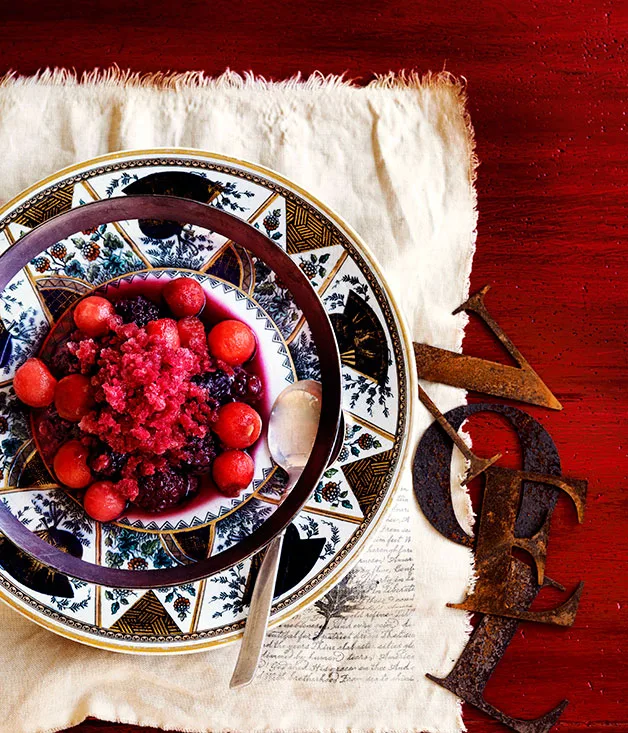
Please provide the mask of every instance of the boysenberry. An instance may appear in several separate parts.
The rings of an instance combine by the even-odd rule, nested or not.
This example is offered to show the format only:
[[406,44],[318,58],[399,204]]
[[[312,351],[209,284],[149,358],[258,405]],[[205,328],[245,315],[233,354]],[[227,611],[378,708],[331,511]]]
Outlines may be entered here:
[[103,443],[98,442],[91,448],[88,460],[88,465],[97,478],[118,479],[123,468],[126,463],[127,457],[123,455],[113,452],[110,448]]
[[128,565],[128,569],[137,571],[140,570],[146,570],[148,567],[148,563],[144,558],[138,557],[134,557],[129,560]]
[[213,399],[221,405],[225,404],[233,400],[233,393],[232,386],[234,378],[221,369],[218,369],[212,372],[206,372],[192,378],[192,381],[207,390],[208,397]]
[[321,492],[323,499],[332,504],[338,501],[340,497],[340,485],[335,482],[328,482],[322,487]]
[[207,473],[210,469],[216,455],[216,449],[215,440],[209,432],[204,438],[192,438],[188,443],[181,451],[181,458],[183,466],[191,473]]
[[58,378],[80,372],[80,364],[75,354],[68,349],[68,342],[64,341],[58,345],[49,361],[49,366],[54,375]]
[[115,303],[115,309],[118,315],[120,315],[125,323],[135,323],[140,327],[144,327],[151,321],[160,319],[160,309],[155,303],[140,295],[135,297],[122,300]]
[[99,257],[100,253],[100,249],[99,245],[93,242],[87,242],[82,248],[82,253],[85,258],[89,261],[94,261]]
[[264,227],[269,231],[274,231],[279,227],[280,219],[279,217],[280,211],[279,209],[273,211],[266,216],[263,221]]
[[361,449],[365,450],[369,450],[373,445],[373,436],[368,433],[364,433],[358,438],[357,443]]
[[198,488],[198,480],[194,477],[184,475],[170,470],[139,478],[140,492],[133,502],[149,513],[156,513],[175,506],[195,494]]
[[300,262],[300,268],[306,276],[310,280],[314,278],[317,273],[317,269],[315,264],[309,260],[305,260]]
[[50,248],[50,254],[54,257],[60,259],[64,259],[67,253],[67,250],[65,245],[59,242],[54,245]]

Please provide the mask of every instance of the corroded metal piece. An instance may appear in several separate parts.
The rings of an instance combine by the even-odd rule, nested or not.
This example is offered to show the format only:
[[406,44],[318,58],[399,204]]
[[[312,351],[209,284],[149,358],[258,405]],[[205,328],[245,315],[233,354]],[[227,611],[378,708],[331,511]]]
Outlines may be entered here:
[[461,484],[465,485],[485,471],[490,466],[502,457],[502,453],[497,453],[491,459],[486,459],[475,455],[456,430],[452,428],[438,408],[423,388],[419,384],[418,389],[420,401],[428,410],[465,457],[468,462],[467,472],[464,480]]
[[[528,414],[513,407],[497,404],[473,404],[456,408],[442,416],[456,432],[467,418],[480,412],[493,412],[506,417],[517,434],[521,445],[523,470],[517,483],[520,488],[521,498],[511,537],[519,540],[531,539],[543,532],[547,541],[551,515],[562,489],[554,481],[566,482],[561,477],[560,459],[555,444],[545,429]],[[519,624],[519,619],[484,614],[455,666],[445,678],[428,677],[495,719],[521,733],[546,733],[556,723],[568,703],[562,702],[548,714],[534,720],[524,720],[510,717],[484,700],[483,692],[489,679],[506,650]],[[413,468],[414,490],[422,510],[432,525],[448,539],[468,547],[474,547],[474,538],[465,533],[455,516],[450,491],[450,467],[453,441],[438,423],[433,423],[425,432],[416,451]],[[504,602],[512,609],[525,614],[542,587],[537,581],[538,572],[516,559],[511,568],[511,582],[506,586]],[[565,589],[544,576],[543,585]],[[575,489],[583,498],[584,486]],[[504,470],[493,465],[488,471]]]
[[[547,733],[558,720],[568,703],[567,699],[560,702],[553,710],[538,718],[531,720],[511,717],[486,701],[483,696],[484,689],[514,636],[520,622],[510,618],[486,615],[479,621],[462,653],[450,673],[444,679],[428,674],[428,678],[445,688],[494,719],[520,733]],[[512,600],[521,608],[529,608],[540,589],[535,580],[529,566],[516,560],[515,567],[516,581],[512,586],[514,593]],[[557,585],[548,578],[544,578],[544,586]]]
[[543,585],[549,532],[549,516],[537,532],[531,537],[515,537],[515,527],[523,481],[529,481],[558,488],[569,496],[576,506],[579,522],[583,521],[586,492],[586,482],[572,479],[563,479],[543,474],[513,470],[491,465],[485,473],[486,480],[475,550],[475,568],[477,579],[473,592],[461,603],[447,605],[464,610],[570,627],[574,621],[583,586],[581,582],[570,598],[556,608],[535,612],[518,609],[517,604],[519,577],[516,571],[517,564],[511,550],[516,547],[526,551],[534,561],[538,584]]
[[490,315],[484,302],[484,297],[490,286],[485,286],[454,311],[454,315],[463,311],[475,313],[481,318],[516,362],[518,367],[511,366],[434,347],[426,344],[414,343],[414,347],[418,376],[426,380],[440,383],[559,410],[563,407],[500,326]]

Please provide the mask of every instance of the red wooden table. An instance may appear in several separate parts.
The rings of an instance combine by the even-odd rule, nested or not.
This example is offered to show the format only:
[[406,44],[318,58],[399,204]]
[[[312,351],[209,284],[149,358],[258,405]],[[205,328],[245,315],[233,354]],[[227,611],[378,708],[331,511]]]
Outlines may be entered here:
[[[543,714],[565,696],[571,701],[556,731],[628,731],[625,688],[627,643],[628,469],[625,425],[628,412],[628,262],[625,200],[628,183],[628,148],[626,144],[627,5],[619,0],[569,0],[505,2],[486,0],[423,2],[417,0],[348,2],[210,3],[204,0],[135,2],[112,0],[62,4],[26,0],[4,4],[0,12],[0,73],[11,68],[27,75],[46,65],[89,69],[114,63],[140,71],[201,69],[214,75],[229,67],[279,79],[299,71],[343,72],[367,81],[373,73],[407,68],[447,70],[466,77],[481,166],[478,179],[480,221],[472,286],[495,285],[487,300],[492,312],[561,400],[565,409],[559,413],[529,409],[550,431],[560,451],[565,474],[590,479],[586,523],[579,527],[566,501],[555,512],[547,573],[571,588],[582,578],[586,586],[574,628],[561,630],[533,624],[523,625],[486,691],[488,699],[515,716]],[[514,442],[497,421],[486,421],[474,429],[478,453],[511,446],[508,460],[515,462]],[[485,356],[500,355],[481,329],[471,326],[466,341],[467,352]],[[464,716],[471,733],[504,730],[470,708]],[[89,721],[78,728],[82,733],[141,730]]]

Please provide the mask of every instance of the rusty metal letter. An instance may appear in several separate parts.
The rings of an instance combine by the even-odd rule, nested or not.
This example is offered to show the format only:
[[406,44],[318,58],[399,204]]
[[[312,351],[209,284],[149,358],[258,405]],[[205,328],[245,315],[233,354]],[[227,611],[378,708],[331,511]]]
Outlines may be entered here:
[[511,366],[434,347],[426,344],[414,343],[414,347],[418,376],[426,380],[450,385],[510,399],[559,410],[563,407],[500,326],[490,315],[484,302],[484,297],[490,286],[485,286],[454,311],[454,314],[464,311],[473,312],[481,318],[516,362],[518,367]]
[[[514,526],[514,538],[533,538],[543,530],[548,537],[550,516],[562,490],[554,485],[535,480],[540,476],[561,479],[560,459],[555,444],[545,429],[527,413],[510,406],[486,403],[461,406],[443,415],[454,430],[458,430],[465,420],[476,413],[491,412],[500,414],[507,418],[518,435],[522,450],[522,466],[526,476],[521,483],[521,502]],[[477,625],[460,657],[449,674],[443,678],[427,675],[433,681],[519,733],[547,733],[558,720],[567,704],[565,699],[548,713],[534,720],[512,718],[484,700],[483,694],[485,687],[511,641],[519,624],[519,619],[485,614]],[[456,519],[450,492],[450,467],[453,442],[436,421],[425,432],[416,451],[413,468],[414,490],[420,506],[430,523],[448,539],[471,548],[474,544],[474,538],[466,534]],[[528,610],[541,588],[531,567],[515,560],[512,581],[508,588],[507,605],[520,611]],[[561,587],[545,576],[543,586]]]
[[556,608],[535,612],[520,609],[513,600],[516,596],[517,577],[516,566],[520,564],[512,554],[512,549],[517,547],[527,552],[534,561],[538,585],[543,586],[549,529],[549,517],[532,537],[515,537],[515,529],[523,481],[532,481],[559,489],[567,494],[575,504],[579,521],[583,521],[587,485],[585,481],[559,478],[543,474],[512,470],[493,465],[485,470],[486,481],[475,550],[475,565],[477,580],[474,590],[462,603],[448,605],[464,610],[570,627],[574,621],[583,586],[581,582],[569,599]]

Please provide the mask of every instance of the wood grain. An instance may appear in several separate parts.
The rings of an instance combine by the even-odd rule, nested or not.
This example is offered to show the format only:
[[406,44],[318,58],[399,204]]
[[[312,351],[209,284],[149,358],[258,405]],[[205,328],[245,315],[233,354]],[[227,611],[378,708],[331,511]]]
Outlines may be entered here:
[[[570,588],[582,577],[586,584],[576,624],[570,631],[524,624],[486,691],[490,700],[514,715],[539,715],[567,696],[571,701],[556,731],[628,731],[625,685],[627,640],[628,468],[625,432],[628,409],[627,333],[628,299],[625,192],[628,188],[628,148],[626,144],[627,6],[618,0],[556,0],[552,2],[472,0],[466,3],[374,0],[359,2],[259,2],[220,4],[197,0],[176,4],[163,0],[149,4],[115,0],[57,4],[25,0],[3,5],[0,14],[0,72],[12,68],[27,75],[46,65],[89,69],[114,63],[140,71],[201,69],[214,75],[229,67],[280,79],[299,71],[343,72],[367,81],[373,73],[404,68],[447,70],[468,79],[469,104],[477,137],[479,229],[472,287],[495,284],[486,301],[494,314],[565,406],[561,413],[530,409],[549,429],[560,450],[565,474],[590,479],[590,493],[585,524],[579,527],[566,501],[556,511],[547,572]],[[473,430],[478,453],[506,448],[514,466],[516,447],[499,422],[479,418]],[[496,347],[478,327],[470,326],[465,347],[476,355],[500,355]],[[471,733],[504,730],[469,708],[464,716]],[[89,721],[78,728],[83,733],[136,730]]]

